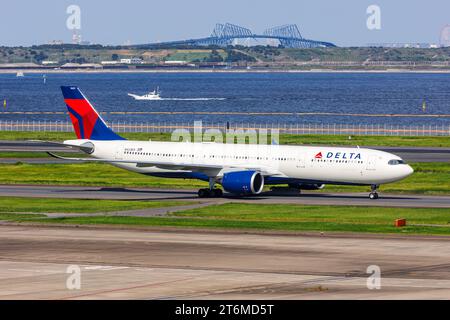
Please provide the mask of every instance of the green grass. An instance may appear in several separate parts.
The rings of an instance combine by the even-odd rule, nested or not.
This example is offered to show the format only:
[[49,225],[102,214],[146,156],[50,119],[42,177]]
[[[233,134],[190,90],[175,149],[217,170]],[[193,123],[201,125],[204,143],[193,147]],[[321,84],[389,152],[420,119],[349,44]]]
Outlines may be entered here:
[[0,214],[6,214],[23,212],[36,213],[87,213],[106,212],[155,208],[192,204],[194,202],[178,201],[147,201],[141,200],[137,201],[129,200],[107,200],[85,199],[66,199],[44,198],[5,197],[0,197]]
[[[314,206],[263,204],[249,204],[227,203],[229,204],[215,205],[173,213],[168,217],[136,217],[114,216],[44,218],[42,216],[0,214],[0,220],[25,221],[53,223],[80,224],[95,224],[143,226],[201,227],[206,228],[247,229],[295,231],[342,232],[378,233],[401,234],[419,234],[450,235],[450,209],[393,208],[363,207],[341,206]],[[393,227],[396,218],[407,218],[407,226],[402,228]]]
[[[193,189],[207,186],[207,183],[199,180],[158,178],[142,175],[117,168],[107,164],[85,163],[78,164],[0,164],[0,184],[32,184],[55,185],[74,185],[97,186],[132,187],[174,188],[187,189]],[[381,191],[391,193],[404,193],[436,195],[450,194],[450,163],[411,163],[416,173],[401,181],[381,186]],[[316,192],[368,192],[369,187],[327,185],[324,189]]]
[[[33,140],[56,141],[61,141],[66,140],[77,139],[74,132],[39,132],[17,131],[0,131],[0,140]],[[147,140],[151,139],[157,141],[170,141],[170,134],[162,133],[124,133],[126,134],[120,134],[128,139]]]
[[[275,204],[268,205],[260,204],[248,204],[228,203],[230,204],[217,205],[194,209],[175,213],[176,216],[206,219],[229,223],[238,224],[242,223],[248,227],[254,225],[253,228],[292,230],[336,231],[388,233],[425,233],[450,234],[450,209],[412,208],[390,208],[343,206],[310,206]],[[405,228],[397,228],[393,226],[394,220],[400,218],[406,218],[409,225]],[[424,226],[412,226],[416,224],[439,225],[434,227]]]
[[[10,151],[12,152],[7,151],[5,152],[0,152],[0,158],[7,159],[22,159],[29,158],[27,159],[36,158],[42,159],[45,158],[52,158],[45,152],[32,152]],[[86,155],[85,153],[67,152],[58,152],[57,154],[61,156],[70,157],[85,157]]]
[[[410,165],[414,168],[415,172],[410,176],[403,180],[393,183],[385,184],[380,187],[380,191],[389,193],[406,194],[442,195],[450,194],[450,163],[411,163]],[[351,192],[368,191],[367,187],[327,185],[323,190],[325,192]]]
[[[313,145],[320,144],[324,145],[377,146],[406,146],[429,147],[450,147],[450,141],[449,137],[422,137],[414,136],[410,137],[396,136],[352,136],[351,140],[348,139],[348,135],[310,135],[280,134],[280,144],[298,144]],[[76,139],[75,133],[69,132],[16,132],[0,131],[0,140],[38,140],[59,141]],[[120,135],[128,139],[147,141],[150,139],[156,141],[170,141],[171,134],[167,133],[124,133]]]
[[108,186],[113,187],[144,187],[167,188],[192,188],[205,187],[207,183],[197,180],[170,179],[151,177],[117,168],[113,166],[105,164],[88,163],[72,164],[21,164],[0,164],[0,184],[25,184],[58,185]]

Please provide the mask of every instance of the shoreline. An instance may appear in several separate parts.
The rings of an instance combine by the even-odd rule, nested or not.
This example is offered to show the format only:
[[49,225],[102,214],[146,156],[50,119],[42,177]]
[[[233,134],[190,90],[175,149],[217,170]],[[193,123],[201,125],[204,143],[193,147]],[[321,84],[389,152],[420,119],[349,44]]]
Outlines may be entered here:
[[395,69],[373,70],[343,69],[344,70],[322,69],[296,70],[286,69],[169,69],[128,69],[124,70],[100,69],[66,69],[62,70],[46,69],[0,69],[0,74],[14,74],[18,72],[33,74],[60,74],[83,73],[89,74],[114,73],[122,74],[123,73],[373,73],[377,74],[384,73],[399,73],[446,74],[450,73],[450,69],[431,69],[429,70],[425,69],[421,70]]

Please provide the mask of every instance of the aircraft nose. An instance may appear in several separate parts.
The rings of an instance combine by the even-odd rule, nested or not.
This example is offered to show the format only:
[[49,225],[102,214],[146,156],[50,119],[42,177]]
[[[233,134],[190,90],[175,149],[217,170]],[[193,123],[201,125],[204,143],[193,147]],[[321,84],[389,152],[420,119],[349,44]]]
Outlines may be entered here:
[[414,170],[410,165],[406,165],[405,168],[405,172],[406,170],[405,176],[407,176],[411,175],[414,171]]

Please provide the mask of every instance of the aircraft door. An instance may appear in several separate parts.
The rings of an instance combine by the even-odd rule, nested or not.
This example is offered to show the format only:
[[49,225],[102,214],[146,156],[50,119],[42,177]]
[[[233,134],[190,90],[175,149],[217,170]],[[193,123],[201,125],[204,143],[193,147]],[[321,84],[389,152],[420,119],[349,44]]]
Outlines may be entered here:
[[296,163],[296,167],[299,168],[305,168],[305,164],[306,162],[305,157],[306,159],[306,154],[303,152],[302,152],[297,155]]
[[370,171],[376,170],[376,161],[377,157],[376,155],[373,155],[369,156],[366,168],[366,170],[372,170]]
[[123,160],[124,148],[123,146],[119,146],[116,150],[114,158],[117,160]]

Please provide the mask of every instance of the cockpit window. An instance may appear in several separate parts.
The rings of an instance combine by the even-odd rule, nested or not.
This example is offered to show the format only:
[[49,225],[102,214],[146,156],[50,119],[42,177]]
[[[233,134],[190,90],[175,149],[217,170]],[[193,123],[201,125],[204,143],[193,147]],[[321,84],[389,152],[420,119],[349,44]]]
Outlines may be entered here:
[[388,163],[390,165],[394,165],[405,164],[407,163],[403,160],[399,159],[392,159],[394,160],[389,160]]

